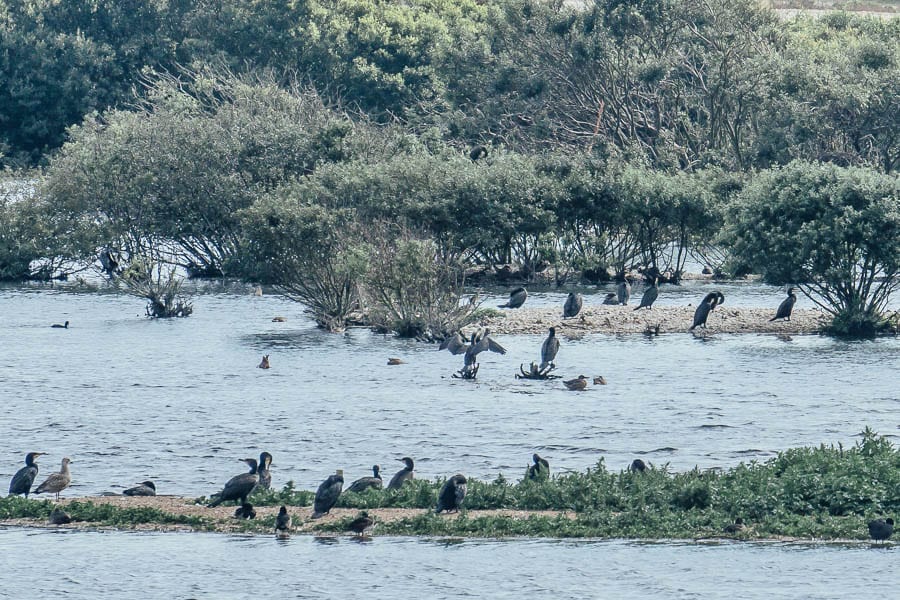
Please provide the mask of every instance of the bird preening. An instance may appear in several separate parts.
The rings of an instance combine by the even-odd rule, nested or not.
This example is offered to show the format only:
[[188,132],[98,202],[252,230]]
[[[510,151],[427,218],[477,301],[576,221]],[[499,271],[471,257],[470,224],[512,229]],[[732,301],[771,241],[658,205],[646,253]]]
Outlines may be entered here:
[[705,330],[708,317],[710,313],[715,307],[724,303],[725,297],[721,292],[715,291],[706,295],[695,311],[693,323],[689,330],[690,331],[694,330],[697,326],[702,326]]
[[444,511],[451,512],[458,512],[461,507],[467,492],[467,479],[461,474],[456,474],[447,480],[443,485],[439,492],[437,506],[434,513],[438,514]]

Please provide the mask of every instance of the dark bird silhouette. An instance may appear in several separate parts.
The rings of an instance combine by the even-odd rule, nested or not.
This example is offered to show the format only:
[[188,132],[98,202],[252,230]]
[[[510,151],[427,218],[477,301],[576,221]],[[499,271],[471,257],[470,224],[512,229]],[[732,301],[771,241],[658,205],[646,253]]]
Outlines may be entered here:
[[116,259],[112,251],[109,247],[104,247],[99,254],[99,259],[102,269],[109,277],[113,277],[119,269],[119,263]]
[[382,478],[380,474],[380,469],[379,465],[372,465],[373,476],[369,477],[363,477],[354,481],[347,490],[349,492],[361,493],[370,488],[381,489],[383,485]]
[[270,369],[269,355],[264,355],[259,365],[258,364],[258,368],[263,369]]
[[894,525],[894,521],[891,517],[887,519],[877,519],[869,522],[868,525],[869,535],[873,540],[882,542],[890,538],[893,532]]
[[447,480],[443,485],[438,495],[438,500],[435,512],[437,515],[443,511],[456,512],[460,509],[466,495],[467,487],[467,479],[461,474],[456,474]]
[[548,336],[543,343],[541,349],[541,359],[540,370],[542,371],[548,366],[554,366],[553,362],[558,352],[560,346],[560,342],[556,336],[556,331],[555,327],[550,327]]
[[234,518],[248,520],[256,518],[256,512],[252,504],[245,502],[236,509],[234,514]]
[[55,507],[51,512],[49,516],[48,522],[54,525],[58,525],[71,523],[72,519],[63,509],[59,507]]
[[794,293],[794,287],[789,287],[787,291],[787,296],[780,304],[774,317],[769,322],[779,319],[785,319],[790,321],[791,314],[794,306],[797,300],[797,296]]
[[606,294],[602,303],[604,305],[618,305],[619,303],[616,293],[610,292]]
[[125,490],[121,493],[126,496],[156,496],[156,487],[153,481],[148,480],[142,482],[136,486]]
[[617,299],[620,305],[627,305],[630,298],[631,290],[631,285],[627,278],[627,277],[618,283],[617,288]]
[[447,349],[454,355],[462,354],[467,351],[469,346],[459,331],[443,340],[439,346],[439,350]]
[[414,462],[412,458],[408,457],[402,457],[401,461],[405,463],[405,467],[395,474],[390,481],[387,489],[392,490],[400,489],[400,487],[407,481],[414,479]]
[[404,364],[404,361],[399,358],[389,358],[386,365],[393,366]]
[[587,385],[587,378],[583,375],[578,376],[580,377],[574,379],[568,380],[563,382],[566,387],[570,390],[575,391],[580,391],[586,389]]
[[285,506],[281,506],[275,522],[275,531],[277,536],[286,536],[290,533],[292,525],[292,520]]
[[724,303],[724,295],[720,292],[709,292],[704,298],[698,306],[695,312],[692,326],[688,329],[691,331],[695,328],[701,325],[706,329],[706,322],[710,312],[718,305]]
[[534,480],[545,479],[549,478],[549,462],[536,453],[532,456],[533,464],[529,466],[527,474],[528,479]]
[[271,454],[267,452],[262,452],[259,457],[257,470],[258,482],[257,487],[266,490],[270,489],[271,485],[271,475],[270,466],[273,458]]
[[25,458],[25,466],[17,471],[11,480],[9,487],[9,495],[23,495],[27,498],[31,492],[31,488],[39,470],[35,460],[38,457],[46,454],[41,452],[29,452]]
[[634,459],[629,468],[633,472],[642,472],[646,471],[647,467],[646,463],[640,459]]
[[488,154],[487,148],[483,145],[477,145],[472,148],[469,153],[469,157],[473,162],[477,162],[480,158],[485,158]]
[[565,302],[563,309],[563,318],[572,318],[578,315],[583,306],[583,298],[581,294],[577,294],[573,292],[570,292]]
[[314,511],[311,518],[315,519],[326,515],[336,503],[341,493],[344,481],[342,470],[337,470],[335,474],[330,476],[318,486],[314,501]]
[[375,522],[373,518],[369,516],[366,511],[361,511],[357,517],[347,525],[347,530],[355,533],[360,536],[362,536],[374,526]]
[[518,308],[523,305],[527,298],[527,291],[524,287],[520,287],[513,290],[510,294],[509,300],[504,304],[497,306],[500,308]]
[[734,520],[734,522],[724,527],[723,531],[726,533],[733,534],[746,529],[742,519],[739,517]]
[[62,459],[60,472],[52,473],[47,479],[36,488],[34,493],[38,494],[43,493],[55,493],[58,502],[60,492],[69,486],[71,482],[71,475],[69,469],[69,465],[72,461],[67,457]]
[[66,320],[64,324],[53,324],[52,323],[51,328],[61,328],[68,329],[69,323],[70,322]]
[[645,291],[641,298],[639,306],[634,309],[636,311],[645,307],[652,310],[652,304],[657,300],[659,292],[658,283],[658,277],[654,277],[653,283],[651,287],[645,290]]
[[470,342],[464,356],[464,367],[470,367],[476,363],[477,355],[485,351],[490,351],[503,355],[507,353],[506,349],[493,340],[490,336],[490,328],[485,328],[481,333],[480,338],[477,332],[472,334]]
[[231,478],[225,485],[222,491],[213,495],[213,499],[208,506],[213,507],[217,506],[223,502],[230,501],[236,501],[240,504],[246,503],[248,497],[258,484],[258,476],[257,472],[258,466],[257,460],[253,458],[238,459],[246,464],[250,467],[250,471]]

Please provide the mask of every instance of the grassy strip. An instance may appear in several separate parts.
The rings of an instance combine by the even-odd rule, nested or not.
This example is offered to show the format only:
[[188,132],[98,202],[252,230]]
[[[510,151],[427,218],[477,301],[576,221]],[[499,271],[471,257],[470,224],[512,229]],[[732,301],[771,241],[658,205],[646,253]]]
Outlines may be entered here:
[[[886,439],[867,429],[853,448],[825,446],[787,450],[768,462],[743,464],[723,472],[695,470],[670,474],[664,466],[641,472],[608,472],[602,462],[585,472],[564,474],[540,481],[509,482],[502,476],[488,483],[470,479],[465,506],[467,511],[498,509],[567,511],[568,516],[533,515],[523,518],[506,515],[463,514],[460,518],[424,514],[379,524],[378,533],[409,535],[598,537],[649,539],[689,539],[720,535],[724,526],[740,516],[749,527],[737,537],[769,538],[866,539],[866,523],[873,518],[900,514],[900,452]],[[125,508],[74,501],[65,507],[73,519],[102,525],[175,524],[211,530],[223,523],[211,518],[171,514],[151,508]],[[360,509],[399,508],[433,509],[441,481],[415,480],[398,491],[369,490],[362,494],[344,493],[337,506]],[[20,518],[47,519],[53,502],[11,497],[0,500],[0,519]],[[254,505],[308,507],[314,494],[288,486],[279,491],[264,491],[253,496]],[[273,515],[228,526],[232,530],[271,532],[274,521]],[[316,531],[343,531],[351,518],[316,525]]]

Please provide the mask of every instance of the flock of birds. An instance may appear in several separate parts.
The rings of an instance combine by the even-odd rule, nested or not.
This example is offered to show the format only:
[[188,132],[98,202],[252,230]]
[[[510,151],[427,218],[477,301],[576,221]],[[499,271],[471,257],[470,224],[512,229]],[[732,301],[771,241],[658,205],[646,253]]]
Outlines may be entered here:
[[[214,507],[226,502],[235,502],[237,507],[233,516],[238,519],[255,519],[256,510],[247,500],[256,489],[271,489],[272,476],[270,470],[273,456],[263,451],[258,458],[239,459],[250,467],[249,472],[238,474],[227,481],[222,490],[212,495],[207,506]],[[32,487],[39,470],[35,459],[46,453],[30,452],[25,456],[25,466],[14,475],[9,485],[9,495],[23,495],[27,498],[30,493],[55,493],[58,502],[60,493],[72,483],[69,465],[72,461],[63,457],[60,471],[52,474],[32,492]],[[340,469],[320,483],[315,494],[311,519],[317,519],[328,514],[343,493],[344,477]],[[438,492],[435,514],[457,512],[462,508],[467,492],[467,478],[458,472],[446,480]],[[346,492],[362,493],[369,489],[383,489],[383,482],[379,465],[373,465],[373,476],[362,477],[352,482]],[[405,483],[414,479],[414,460],[408,456],[400,459],[405,465],[392,477],[387,486],[387,490],[399,490]],[[874,541],[883,542],[892,536],[894,524],[893,518],[871,520],[868,524],[869,535]],[[550,463],[535,452],[525,475],[529,480],[547,480],[550,475]],[[346,530],[363,536],[374,527],[375,521],[365,510],[346,525]],[[282,505],[275,520],[275,534],[279,537],[289,536],[294,523],[286,506]],[[156,496],[156,485],[151,481],[145,481],[121,493],[126,496]],[[58,505],[50,512],[49,523],[58,525],[71,522],[71,517]],[[738,518],[723,528],[724,533],[733,534],[746,529],[742,519]],[[648,467],[642,459],[635,459],[628,469],[635,473],[643,473]]]

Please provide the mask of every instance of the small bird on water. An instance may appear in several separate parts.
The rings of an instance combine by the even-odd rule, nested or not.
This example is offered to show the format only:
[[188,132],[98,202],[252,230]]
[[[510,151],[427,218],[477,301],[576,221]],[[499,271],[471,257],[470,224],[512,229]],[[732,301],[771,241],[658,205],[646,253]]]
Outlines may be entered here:
[[894,525],[894,521],[891,517],[886,519],[878,519],[868,522],[868,528],[869,534],[872,539],[878,542],[882,542],[890,538],[893,532]]
[[71,459],[67,457],[62,459],[60,471],[52,474],[42,483],[36,489],[34,493],[38,494],[43,493],[55,493],[58,502],[60,492],[68,487],[71,482],[71,476],[69,466]]
[[153,481],[147,480],[134,487],[127,489],[122,492],[125,496],[156,496],[156,487]]
[[18,470],[11,480],[9,488],[9,495],[23,495],[27,498],[31,492],[31,488],[38,473],[38,466],[35,462],[36,457],[47,454],[40,452],[29,452],[25,458],[25,466]]
[[64,324],[53,324],[52,323],[51,328],[59,328],[68,329],[69,323],[70,322],[66,320]]
[[399,460],[405,463],[405,467],[399,471],[393,476],[388,485],[388,490],[393,490],[400,489],[405,482],[414,479],[414,462],[412,458],[408,457],[404,457]]
[[583,375],[578,376],[580,377],[574,379],[568,380],[563,382],[567,389],[574,391],[578,391],[585,390],[587,386],[587,377]]
[[467,492],[467,479],[461,474],[456,474],[447,480],[443,485],[438,495],[438,502],[434,513],[438,514],[444,511],[451,512],[458,512],[461,507]]
[[263,369],[269,369],[270,367],[269,359],[269,355],[264,355],[259,365],[258,364],[258,368]]
[[342,470],[337,470],[335,474],[329,476],[326,480],[321,483],[317,490],[314,501],[314,511],[310,517],[314,519],[319,518],[327,514],[336,503],[341,493],[344,481]]

